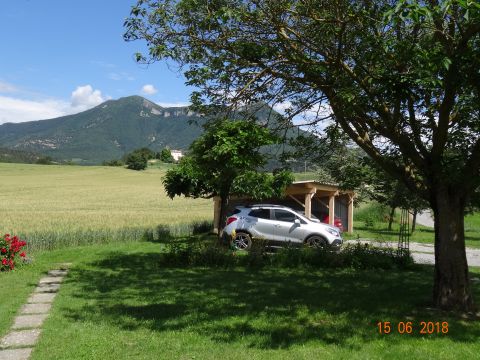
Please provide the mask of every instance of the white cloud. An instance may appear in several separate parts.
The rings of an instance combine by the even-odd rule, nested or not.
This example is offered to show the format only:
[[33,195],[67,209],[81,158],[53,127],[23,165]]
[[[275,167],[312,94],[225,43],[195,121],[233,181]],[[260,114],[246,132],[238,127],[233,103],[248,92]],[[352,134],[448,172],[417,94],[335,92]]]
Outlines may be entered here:
[[0,81],[0,93],[6,93],[17,92],[18,90],[19,89],[15,86],[11,84],[6,82]]
[[[109,97],[103,96],[100,90],[94,90],[90,84],[83,86],[79,86],[72,92],[70,102],[61,99],[49,98],[40,98],[30,99],[7,96],[0,96],[0,124],[7,122],[12,122],[16,123],[28,121],[41,120],[59,117],[84,111],[96,106],[109,99]],[[13,85],[9,84],[14,89],[18,89]]]
[[158,91],[154,86],[150,84],[147,84],[143,86],[141,90],[142,93],[148,95],[152,95],[158,92]]
[[10,97],[0,96],[0,124],[6,122],[21,122],[46,119],[58,117],[64,115],[68,112],[69,107],[69,103],[59,100],[51,99],[35,101],[37,100],[27,100],[14,98]]
[[78,112],[86,110],[98,105],[107,100],[109,98],[102,95],[100,90],[94,90],[91,85],[86,85],[84,86],[79,86],[72,92],[71,97],[71,105],[74,111]]
[[276,103],[273,107],[273,109],[281,114],[285,114],[285,111],[291,107],[292,105],[293,104],[289,101],[284,101],[286,102]]

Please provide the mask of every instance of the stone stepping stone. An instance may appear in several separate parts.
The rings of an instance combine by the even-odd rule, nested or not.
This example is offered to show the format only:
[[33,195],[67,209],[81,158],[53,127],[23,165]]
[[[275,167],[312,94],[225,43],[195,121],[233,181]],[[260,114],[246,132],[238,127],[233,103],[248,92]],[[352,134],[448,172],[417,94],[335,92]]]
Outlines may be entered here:
[[46,277],[42,278],[39,282],[39,284],[58,284],[62,282],[63,281],[63,277],[56,276],[54,277]]
[[13,324],[12,329],[20,329],[33,328],[37,328],[41,327],[46,318],[47,318],[48,314],[38,314],[34,315],[21,315],[16,317]]
[[24,305],[21,311],[21,314],[48,314],[52,306],[50,303],[31,303],[33,304],[28,304]]
[[34,303],[52,303],[56,295],[56,293],[34,293],[28,300],[27,302],[31,304]]
[[0,342],[0,348],[19,347],[24,347],[33,346],[36,342],[40,334],[40,329],[34,329],[30,330],[13,331],[6,335]]
[[30,356],[33,349],[31,348],[24,348],[20,349],[16,349],[0,350],[0,360],[28,360]]
[[61,284],[40,284],[35,288],[34,292],[37,293],[53,293],[58,292],[60,285]]
[[49,272],[48,270],[48,275],[52,277],[62,277],[66,275],[67,275],[68,271],[66,270],[50,270]]

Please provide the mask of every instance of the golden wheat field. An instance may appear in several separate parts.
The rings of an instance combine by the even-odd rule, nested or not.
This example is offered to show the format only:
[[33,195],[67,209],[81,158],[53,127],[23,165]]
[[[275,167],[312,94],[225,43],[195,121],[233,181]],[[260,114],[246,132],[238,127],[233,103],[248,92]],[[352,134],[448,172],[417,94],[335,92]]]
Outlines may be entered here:
[[0,163],[0,232],[18,233],[28,237],[49,237],[59,237],[74,233],[78,234],[102,232],[117,232],[123,229],[153,228],[161,224],[171,225],[191,223],[196,221],[211,220],[213,216],[213,205],[211,200],[182,198],[169,199],[163,189],[162,178],[166,170],[152,167],[145,171],[134,171],[116,167],[90,166],[70,166],[19,164]]

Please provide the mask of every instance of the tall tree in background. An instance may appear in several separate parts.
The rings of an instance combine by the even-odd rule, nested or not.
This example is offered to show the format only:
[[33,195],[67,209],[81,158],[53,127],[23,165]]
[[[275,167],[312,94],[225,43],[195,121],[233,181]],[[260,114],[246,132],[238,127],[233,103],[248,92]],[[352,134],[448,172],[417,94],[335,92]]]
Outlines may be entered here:
[[206,102],[212,105],[237,104],[261,100],[271,104],[280,103],[291,105],[287,114],[292,116],[307,109],[318,109],[312,123],[330,118],[378,164],[412,191],[429,202],[435,217],[435,269],[433,299],[437,306],[446,309],[474,310],[474,305],[469,279],[464,237],[464,210],[469,197],[480,184],[480,100],[480,3],[470,0],[389,1],[311,0],[167,0],[159,1],[139,0],[126,23],[125,40],[145,39],[150,51],[147,56],[137,55],[138,61],[170,59],[182,65],[188,83],[201,89],[191,95],[194,103]]
[[189,154],[182,158],[178,166],[168,170],[163,181],[167,195],[171,198],[182,195],[189,197],[197,197],[210,198],[214,196],[219,196],[221,200],[220,219],[222,228],[228,199],[231,193],[249,195],[257,199],[267,198],[275,196],[283,196],[286,186],[293,181],[293,176],[287,171],[281,171],[271,174],[261,171],[261,167],[266,164],[266,155],[260,152],[261,147],[273,144],[276,138],[268,130],[252,121],[241,121],[217,120],[216,122],[208,124],[204,133],[191,145]]

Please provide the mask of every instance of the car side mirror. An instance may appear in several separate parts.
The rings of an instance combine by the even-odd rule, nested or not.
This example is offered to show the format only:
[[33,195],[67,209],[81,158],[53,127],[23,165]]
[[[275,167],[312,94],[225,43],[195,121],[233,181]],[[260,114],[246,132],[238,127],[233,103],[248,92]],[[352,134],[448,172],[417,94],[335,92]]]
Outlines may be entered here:
[[295,219],[294,222],[296,225],[300,225],[301,223],[299,219]]

